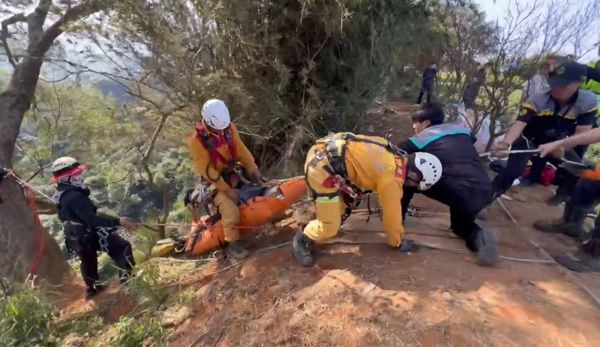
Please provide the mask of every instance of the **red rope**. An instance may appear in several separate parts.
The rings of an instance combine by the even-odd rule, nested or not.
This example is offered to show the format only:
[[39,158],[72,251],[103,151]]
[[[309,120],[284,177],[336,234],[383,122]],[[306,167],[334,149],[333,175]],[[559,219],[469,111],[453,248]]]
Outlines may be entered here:
[[37,275],[38,273],[44,251],[45,245],[45,235],[43,227],[40,220],[37,205],[33,193],[29,187],[22,185],[27,203],[32,213],[33,218],[37,236],[35,250],[31,265],[29,271],[29,276]]

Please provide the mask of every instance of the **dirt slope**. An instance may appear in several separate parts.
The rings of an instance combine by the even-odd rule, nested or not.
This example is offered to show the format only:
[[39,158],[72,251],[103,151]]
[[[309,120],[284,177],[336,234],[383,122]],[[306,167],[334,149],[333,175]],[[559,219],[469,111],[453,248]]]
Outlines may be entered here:
[[[173,289],[194,292],[195,299],[187,305],[190,315],[169,334],[169,346],[530,346],[600,346],[600,310],[556,265],[502,261],[494,269],[477,266],[472,255],[428,249],[407,255],[392,251],[383,242],[381,221],[374,214],[367,223],[368,214],[359,210],[346,223],[340,238],[349,241],[363,241],[363,244],[324,245],[319,248],[318,266],[303,268],[294,264],[289,244],[255,256],[240,266],[215,274],[223,265],[213,264],[177,284]],[[501,241],[501,254],[530,259],[545,259],[527,242],[527,236],[536,239],[552,252],[572,251],[574,243],[556,235],[542,235],[526,227],[539,218],[552,218],[560,213],[559,209],[547,207],[541,202],[549,193],[545,188],[530,189],[529,202],[507,201],[508,207],[525,227],[525,234],[520,233],[498,207],[493,208],[485,225],[497,231]],[[408,237],[422,242],[464,251],[464,245],[450,233],[447,208],[420,196],[413,204],[431,213],[425,217],[409,217],[406,223]],[[396,141],[411,132],[406,112],[400,114],[374,114],[367,125],[372,133],[390,133]],[[276,245],[291,239],[294,230],[287,228],[279,232],[260,235],[251,241],[254,249]],[[600,275],[577,276],[600,295]],[[409,106],[396,104],[391,106],[407,111]]]

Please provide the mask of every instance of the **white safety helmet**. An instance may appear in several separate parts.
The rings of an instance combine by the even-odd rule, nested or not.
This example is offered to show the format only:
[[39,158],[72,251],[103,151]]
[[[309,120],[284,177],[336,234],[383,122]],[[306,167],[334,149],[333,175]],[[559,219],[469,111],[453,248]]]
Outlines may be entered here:
[[223,130],[229,126],[230,122],[230,115],[228,109],[226,105],[222,100],[216,99],[211,99],[206,101],[202,108],[202,118],[206,125],[217,130]]
[[440,160],[436,156],[429,153],[423,152],[415,152],[414,162],[415,166],[422,174],[422,179],[419,185],[419,190],[426,190],[432,187],[436,183],[440,180],[442,173],[442,165]]
[[53,183],[66,180],[70,182],[72,177],[79,176],[89,168],[86,164],[82,164],[74,158],[65,156],[57,159],[53,163],[51,169],[53,175],[51,179]]

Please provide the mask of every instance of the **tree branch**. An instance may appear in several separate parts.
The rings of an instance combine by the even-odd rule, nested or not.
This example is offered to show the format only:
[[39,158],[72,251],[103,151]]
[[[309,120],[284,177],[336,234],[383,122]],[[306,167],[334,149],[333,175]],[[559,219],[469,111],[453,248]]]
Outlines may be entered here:
[[12,16],[3,20],[1,23],[0,39],[3,47],[6,53],[9,63],[16,69],[17,62],[15,61],[9,46],[8,43],[9,32],[8,31],[8,26],[14,24],[18,22],[26,22],[27,18],[23,13],[19,13]]
[[[62,17],[45,30],[39,39],[37,47],[31,47],[33,48],[29,53],[34,56],[40,57],[43,56],[50,47],[56,38],[63,33],[66,25],[81,18],[86,17],[100,10],[108,8],[117,2],[116,0],[90,0],[71,8],[67,9]],[[41,1],[36,13],[40,7],[42,2],[52,2],[48,0],[49,1]]]

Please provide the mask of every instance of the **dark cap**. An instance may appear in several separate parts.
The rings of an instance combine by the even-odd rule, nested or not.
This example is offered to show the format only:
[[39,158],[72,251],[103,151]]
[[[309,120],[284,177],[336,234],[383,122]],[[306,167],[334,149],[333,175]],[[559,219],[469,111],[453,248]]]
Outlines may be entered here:
[[565,62],[554,69],[550,75],[548,82],[551,87],[564,87],[572,83],[577,82],[585,82],[587,73],[587,70],[585,66],[576,62]]

